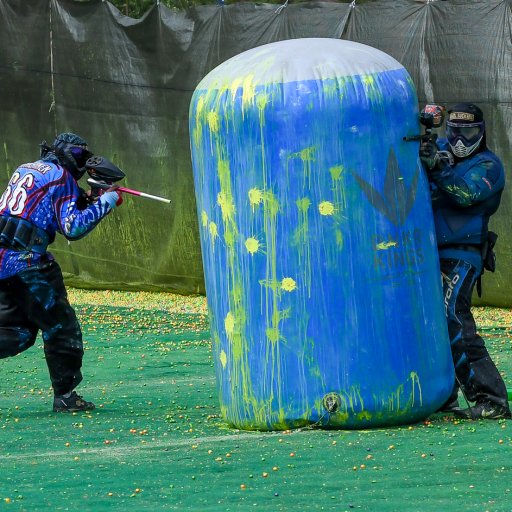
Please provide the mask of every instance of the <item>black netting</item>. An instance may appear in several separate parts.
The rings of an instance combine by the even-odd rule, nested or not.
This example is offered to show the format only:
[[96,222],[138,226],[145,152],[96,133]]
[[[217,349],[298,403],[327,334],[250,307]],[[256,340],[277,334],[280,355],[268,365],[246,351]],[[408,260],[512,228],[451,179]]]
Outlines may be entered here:
[[[79,286],[169,290],[187,293],[204,292],[202,268],[189,148],[188,112],[191,95],[199,81],[214,67],[234,55],[263,44],[290,38],[327,37],[347,39],[367,44],[389,53],[407,68],[417,88],[420,103],[433,102],[448,104],[468,100],[481,105],[486,117],[489,145],[504,161],[506,169],[510,168],[512,117],[509,89],[512,70],[510,2],[456,0],[423,2],[413,0],[350,2],[308,2],[286,5],[244,3],[229,5],[197,6],[186,11],[172,10],[156,4],[138,21],[125,16],[108,2],[61,0],[0,0],[0,105],[2,144],[0,167],[5,182],[19,163],[36,159],[41,139],[52,140],[56,133],[70,130],[84,136],[94,151],[115,161],[127,173],[126,186],[171,198],[172,207],[142,199],[126,198],[126,204],[87,238],[71,245],[59,239],[54,250],[67,274],[68,282]],[[506,189],[499,212],[492,219],[491,228],[499,233],[497,273],[484,275],[484,302],[495,305],[511,306],[512,236],[506,225],[512,212],[512,193]]]

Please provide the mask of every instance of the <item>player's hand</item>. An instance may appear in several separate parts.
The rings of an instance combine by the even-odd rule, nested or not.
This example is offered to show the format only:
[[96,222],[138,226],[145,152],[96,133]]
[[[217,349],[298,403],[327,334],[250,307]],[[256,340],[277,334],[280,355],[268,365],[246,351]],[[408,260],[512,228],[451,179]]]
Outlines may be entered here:
[[112,185],[107,189],[102,192],[100,199],[103,203],[107,203],[113,208],[121,205],[123,201],[123,197],[118,185]]
[[430,141],[423,142],[420,146],[419,155],[422,162],[428,170],[433,169],[437,162],[437,156],[438,150],[437,146],[434,142]]

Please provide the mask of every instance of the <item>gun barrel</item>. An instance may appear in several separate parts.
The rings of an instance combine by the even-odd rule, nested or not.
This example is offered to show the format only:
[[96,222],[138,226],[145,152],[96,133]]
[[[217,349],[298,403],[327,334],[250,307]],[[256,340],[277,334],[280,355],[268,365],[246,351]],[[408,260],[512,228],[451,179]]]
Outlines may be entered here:
[[[133,195],[171,204],[171,200],[162,197],[149,194],[135,190],[124,187],[117,186],[117,190],[121,192],[127,193]],[[98,181],[90,177],[87,181],[90,186],[99,188],[104,189],[108,189],[113,185],[104,182]]]
[[118,187],[119,191],[138,196],[143,197],[154,200],[167,203],[171,203],[171,200],[162,197],[149,194],[135,190],[123,187]]

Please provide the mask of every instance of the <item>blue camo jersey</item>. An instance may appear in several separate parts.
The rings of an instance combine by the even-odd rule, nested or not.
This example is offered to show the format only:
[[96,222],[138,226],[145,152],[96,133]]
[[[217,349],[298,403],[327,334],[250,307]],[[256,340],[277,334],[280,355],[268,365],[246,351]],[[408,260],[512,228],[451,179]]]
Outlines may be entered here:
[[[88,233],[112,210],[112,206],[102,197],[82,210],[77,210],[77,200],[81,193],[77,183],[70,173],[60,165],[47,161],[39,160],[33,163],[27,163],[18,167],[13,174],[7,187],[0,200],[0,215],[13,215],[28,220],[33,224],[46,231],[52,241],[56,233],[60,233],[70,240],[78,240]],[[23,252],[0,248],[0,279],[6,278],[53,258],[51,254],[39,254],[27,251]]]
[[[505,183],[505,175],[503,166],[499,158],[491,151],[487,149],[471,156],[458,161],[452,166],[448,165],[432,171],[430,175],[432,194],[432,201],[436,231],[436,235],[441,257],[448,258],[464,259],[470,261],[477,269],[481,269],[481,257],[476,253],[466,253],[462,254],[460,250],[446,246],[457,244],[468,244],[479,245],[483,243],[487,233],[489,218],[498,208]],[[439,150],[450,150],[447,139],[438,139]]]

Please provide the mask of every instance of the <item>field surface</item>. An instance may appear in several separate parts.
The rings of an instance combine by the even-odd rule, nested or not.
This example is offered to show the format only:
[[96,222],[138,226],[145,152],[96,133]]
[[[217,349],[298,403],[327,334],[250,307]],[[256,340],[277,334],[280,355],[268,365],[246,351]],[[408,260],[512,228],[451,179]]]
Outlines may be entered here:
[[[98,407],[89,413],[61,414],[51,413],[52,397],[40,340],[26,353],[0,362],[0,511],[172,511],[281,511],[304,510],[417,512],[438,511],[510,512],[512,508],[512,421],[460,421],[438,414],[421,423],[403,427],[358,431],[331,431],[307,429],[281,432],[249,432],[231,429],[220,416],[210,344],[205,298],[156,293],[69,290],[69,294],[83,327],[85,344],[84,381],[77,390]],[[512,388],[512,313],[506,309],[474,308],[479,328],[508,386]]]

